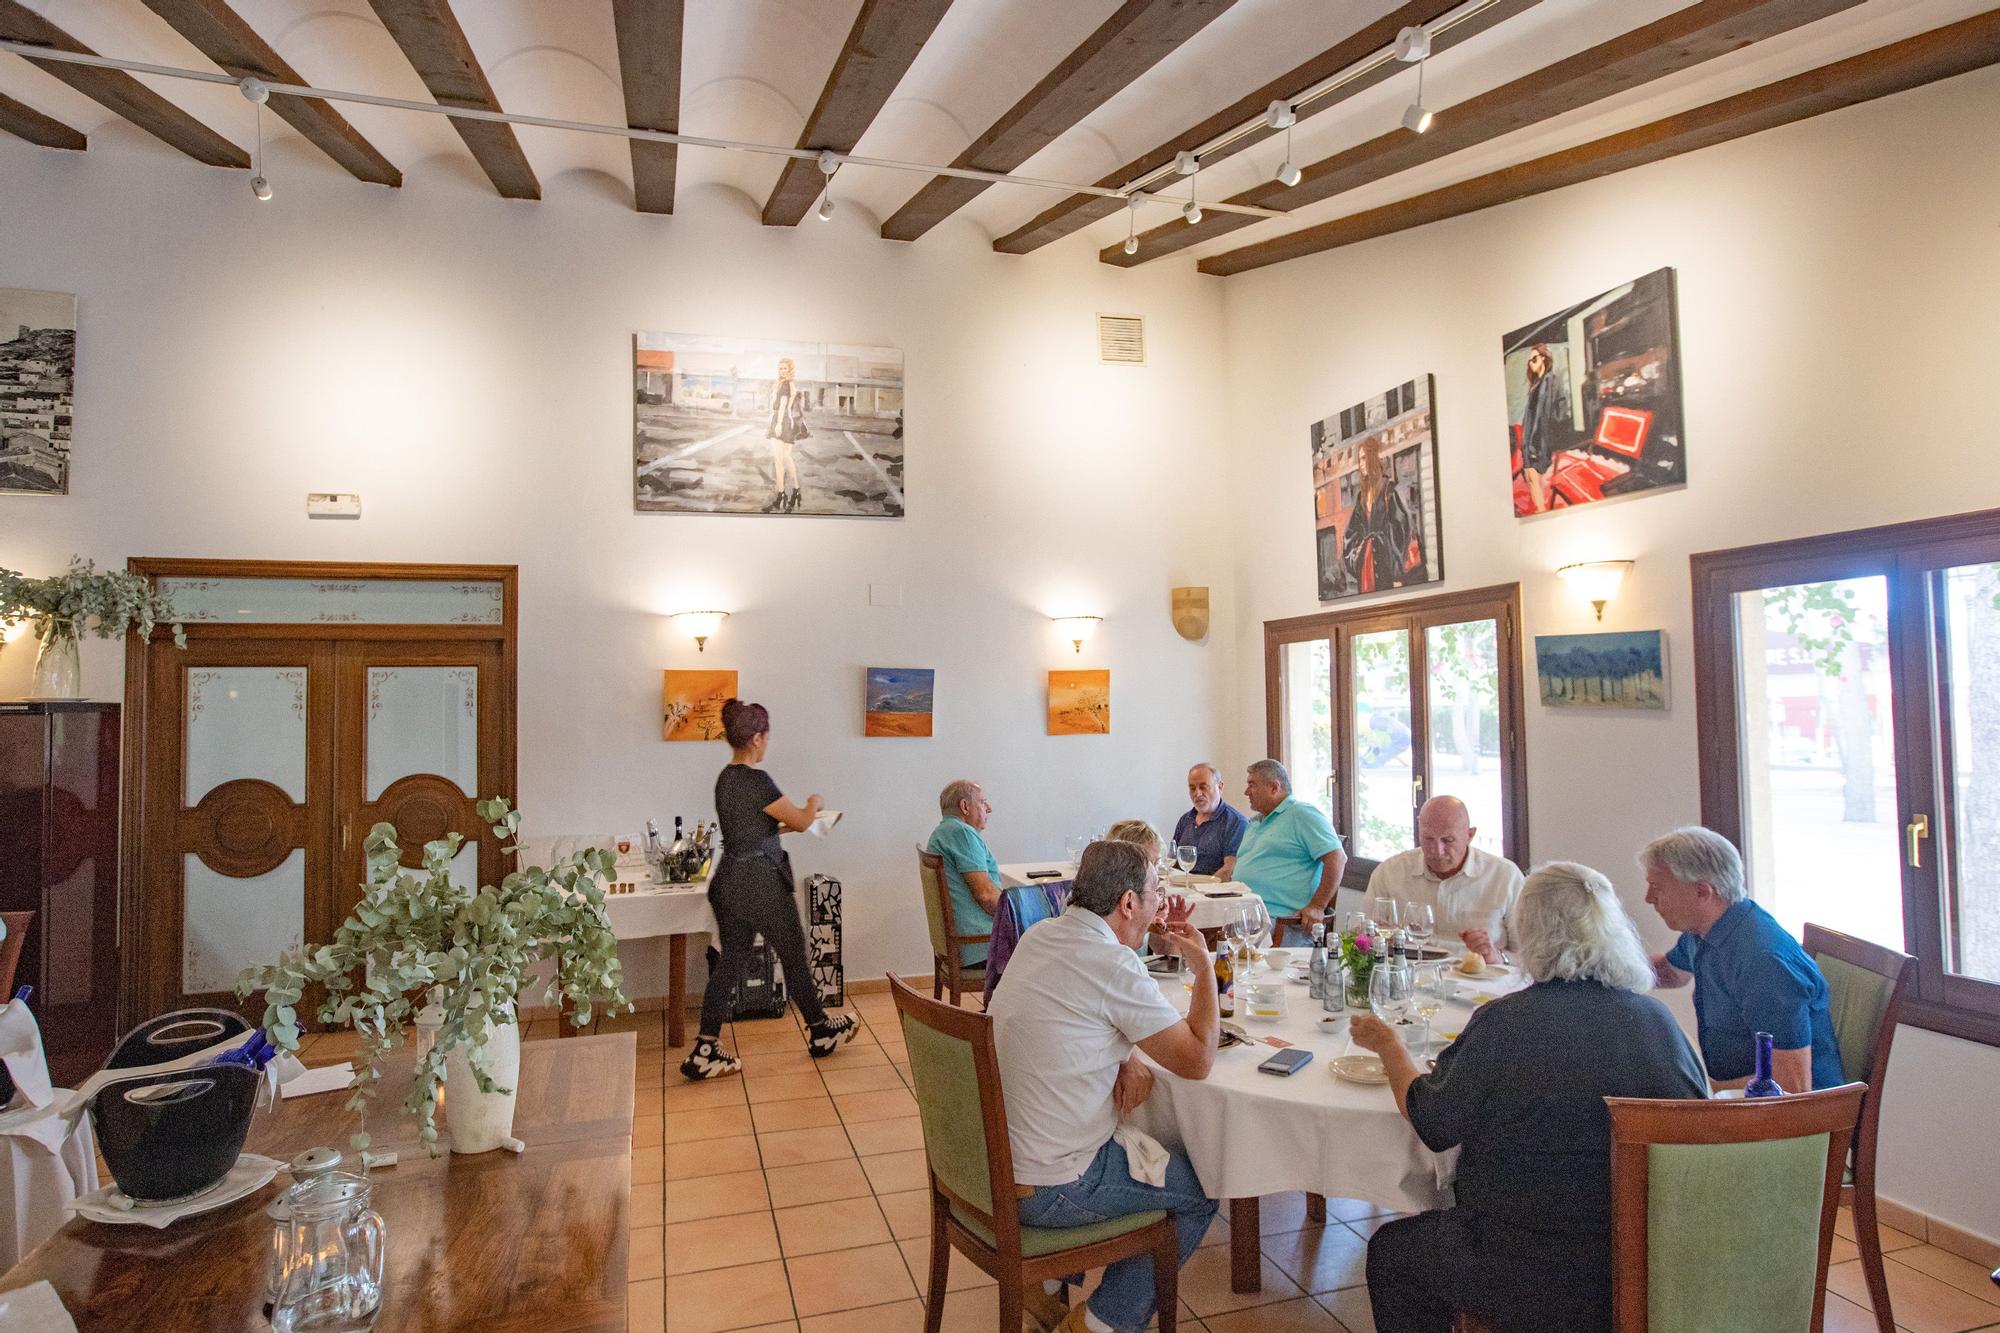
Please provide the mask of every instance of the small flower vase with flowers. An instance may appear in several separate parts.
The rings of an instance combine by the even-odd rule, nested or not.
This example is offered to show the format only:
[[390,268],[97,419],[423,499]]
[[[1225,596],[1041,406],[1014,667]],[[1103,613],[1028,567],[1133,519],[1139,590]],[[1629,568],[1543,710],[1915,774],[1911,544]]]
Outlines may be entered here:
[[1340,952],[1346,979],[1346,1003],[1349,1008],[1366,1010],[1370,1001],[1370,980],[1373,962],[1373,937],[1365,930],[1340,934]]

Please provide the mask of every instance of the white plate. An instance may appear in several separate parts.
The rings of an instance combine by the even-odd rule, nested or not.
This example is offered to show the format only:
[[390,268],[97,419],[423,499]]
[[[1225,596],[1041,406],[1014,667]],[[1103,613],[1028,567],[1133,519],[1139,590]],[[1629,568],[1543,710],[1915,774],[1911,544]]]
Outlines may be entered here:
[[1329,1068],[1335,1076],[1351,1082],[1372,1085],[1383,1085],[1389,1082],[1380,1059],[1376,1056],[1355,1054],[1337,1057],[1329,1062]]
[[1455,964],[1449,969],[1450,975],[1459,980],[1472,981],[1484,980],[1490,977],[1502,977],[1511,975],[1512,969],[1508,964],[1486,963],[1480,973],[1468,974]]
[[71,1211],[90,1220],[116,1225],[142,1225],[159,1229],[183,1218],[216,1210],[262,1189],[285,1164],[257,1154],[244,1153],[222,1180],[199,1195],[172,1203],[152,1204],[128,1200],[113,1183],[78,1198],[70,1205]]

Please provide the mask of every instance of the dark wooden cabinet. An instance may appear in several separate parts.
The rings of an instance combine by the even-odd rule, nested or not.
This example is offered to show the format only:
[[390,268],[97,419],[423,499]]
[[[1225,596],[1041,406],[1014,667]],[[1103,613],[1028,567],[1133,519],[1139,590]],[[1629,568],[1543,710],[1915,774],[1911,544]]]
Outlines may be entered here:
[[119,1035],[117,932],[118,927],[120,706],[112,703],[31,701],[0,703],[0,911],[34,911],[15,981],[36,987],[29,1005],[41,1026],[51,1074],[59,1086],[72,1086],[102,1065]]

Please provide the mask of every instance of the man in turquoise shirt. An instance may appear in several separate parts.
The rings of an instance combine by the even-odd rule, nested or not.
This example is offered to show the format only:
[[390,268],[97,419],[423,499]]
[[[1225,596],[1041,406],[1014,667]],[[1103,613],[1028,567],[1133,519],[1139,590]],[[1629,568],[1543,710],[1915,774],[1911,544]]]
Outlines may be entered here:
[[[998,863],[982,835],[993,809],[977,783],[960,779],[945,786],[940,797],[941,820],[929,839],[926,850],[942,857],[947,891],[950,897],[956,933],[968,935],[990,934],[1001,891]],[[984,962],[988,953],[985,944],[961,946],[962,963],[968,965]]]
[[1249,765],[1244,795],[1258,817],[1244,833],[1235,864],[1235,877],[1260,895],[1273,918],[1296,916],[1307,930],[1324,917],[1339,887],[1347,858],[1339,837],[1324,812],[1293,797],[1288,773],[1278,761],[1266,758]]

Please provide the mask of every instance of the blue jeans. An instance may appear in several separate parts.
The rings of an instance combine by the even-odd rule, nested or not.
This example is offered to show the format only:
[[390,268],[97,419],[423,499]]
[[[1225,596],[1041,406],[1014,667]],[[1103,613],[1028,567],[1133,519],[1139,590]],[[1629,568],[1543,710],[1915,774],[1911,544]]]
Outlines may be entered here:
[[[1050,1228],[1080,1227],[1140,1212],[1163,1209],[1171,1215],[1177,1234],[1180,1262],[1184,1264],[1198,1246],[1219,1206],[1207,1196],[1190,1162],[1180,1150],[1171,1152],[1164,1187],[1153,1187],[1131,1177],[1125,1150],[1114,1140],[1105,1142],[1081,1177],[1069,1184],[1040,1187],[1019,1202],[1019,1219],[1025,1225]],[[1143,1253],[1108,1266],[1103,1281],[1088,1301],[1091,1312],[1120,1333],[1137,1333],[1144,1328],[1156,1309],[1152,1255]]]

